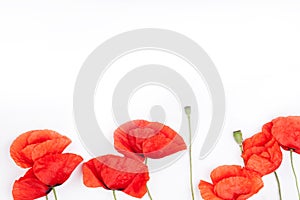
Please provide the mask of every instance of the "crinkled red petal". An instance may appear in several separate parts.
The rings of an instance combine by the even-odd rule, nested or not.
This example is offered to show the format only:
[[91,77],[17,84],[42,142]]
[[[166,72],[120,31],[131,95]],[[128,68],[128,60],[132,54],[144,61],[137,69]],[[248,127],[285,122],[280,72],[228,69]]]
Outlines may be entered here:
[[90,160],[89,161],[84,163],[82,167],[83,178],[83,182],[85,186],[94,188],[97,187],[103,187],[107,189],[108,189],[102,181],[100,174],[102,167],[103,164],[99,162],[96,158]]
[[279,145],[275,139],[271,136],[270,129],[272,127],[272,123],[268,123],[263,126],[263,132],[257,134],[247,139],[243,143],[243,151],[242,156],[244,160],[246,168],[258,172],[262,176],[273,172],[279,167],[282,161],[282,153]]
[[39,180],[38,180],[34,174],[32,169],[30,169],[24,176],[14,182],[13,188],[12,192],[14,200],[31,200],[39,198],[47,195],[51,190],[51,188],[50,188]]
[[83,165],[83,174],[84,184],[89,187],[102,187],[106,189],[119,190],[124,192],[134,197],[140,198],[145,195],[147,191],[146,187],[146,183],[149,179],[148,169],[146,165],[139,161],[129,158],[112,155],[107,155],[92,159]]
[[[258,173],[246,169],[236,165],[223,165],[225,166],[220,166],[215,169],[211,172],[211,177],[213,181],[213,185],[206,182],[200,182],[199,188],[201,192],[202,196],[206,194],[208,200],[210,196],[215,199],[214,195],[221,199],[244,200],[250,197],[255,194],[263,187],[263,183],[261,178]],[[202,183],[202,187],[201,186]],[[202,188],[202,192],[201,189]]]
[[290,116],[288,117],[279,117],[273,120],[272,121],[273,125],[272,130],[272,134],[282,147],[287,150],[292,149],[297,153],[300,153],[300,116]]
[[243,174],[242,167],[238,165],[223,165],[216,168],[212,171],[210,175],[211,179],[213,182],[213,184],[215,184],[223,179],[235,176],[243,176]]
[[143,141],[145,139],[141,140],[142,137],[139,137],[141,141],[137,144],[135,144],[135,140],[134,136],[129,134],[133,134],[136,132],[129,132],[132,130],[146,127],[150,122],[143,120],[134,120],[126,123],[117,128],[114,133],[114,146],[117,151],[128,157],[142,161],[144,161],[144,157],[142,153],[141,147],[139,148],[139,144],[141,146]]
[[211,184],[205,181],[201,180],[198,186],[198,187],[200,191],[201,197],[202,195],[203,200],[224,200],[218,197],[214,194],[214,186]]
[[185,143],[182,137],[176,132],[174,130],[167,126],[163,126],[163,127],[155,136],[151,137],[144,141],[143,146],[143,151],[145,156],[151,158],[157,159],[165,157],[175,153],[186,149],[187,148]]
[[35,175],[39,180],[47,185],[51,186],[55,186],[63,184],[70,176],[71,174],[74,170],[80,163],[83,160],[81,156],[74,154],[68,153],[64,153],[66,154],[53,154],[47,155],[35,161],[34,165],[33,166],[33,170]]
[[32,160],[34,161],[48,154],[57,154],[62,153],[67,146],[71,143],[71,140],[68,138],[64,136],[61,137],[56,139],[54,139],[48,140],[37,145],[36,146],[33,150],[32,153]]

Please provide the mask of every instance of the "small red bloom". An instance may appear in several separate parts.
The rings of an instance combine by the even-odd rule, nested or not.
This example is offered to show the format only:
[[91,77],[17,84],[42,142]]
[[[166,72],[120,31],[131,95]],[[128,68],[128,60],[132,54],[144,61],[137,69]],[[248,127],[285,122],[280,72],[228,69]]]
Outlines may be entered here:
[[260,176],[255,172],[246,169],[236,165],[223,165],[225,166],[220,166],[213,170],[211,173],[212,184],[201,180],[198,186],[200,190],[202,198],[205,200],[245,200],[258,192],[263,186],[263,182]]
[[83,180],[84,184],[88,187],[102,187],[109,190],[119,190],[131,196],[139,198],[143,197],[147,191],[146,184],[149,179],[148,169],[146,165],[139,161],[129,158],[112,155],[106,155],[96,158],[92,159],[85,163],[84,163],[82,168],[83,172]]
[[65,137],[54,131],[48,130],[33,130],[35,131],[30,131],[22,134],[15,139],[12,144],[10,148],[10,152],[11,156],[17,165],[23,168],[28,168],[33,166],[34,161],[48,154],[57,153],[61,153],[71,142],[70,138]]
[[43,183],[39,180],[37,178],[34,174],[32,168],[28,170],[24,176],[14,182],[13,188],[12,192],[14,200],[31,200],[39,198],[45,196],[51,191],[51,187],[50,187]]
[[292,150],[295,152],[300,154],[300,116],[291,116],[287,117],[279,117],[273,120],[272,121],[273,124],[271,132],[274,137],[278,142],[283,149],[288,150]]
[[36,177],[43,183],[47,185],[52,187],[57,186],[62,184],[69,178],[71,174],[74,170],[80,163],[83,160],[81,156],[75,154],[69,153],[65,153],[63,154],[53,154],[47,155],[35,161],[34,165],[33,166],[33,171]]
[[114,133],[114,145],[117,151],[128,157],[136,159],[142,160],[146,157],[157,159],[167,156],[182,150],[186,149],[186,145],[182,137],[172,129],[169,127],[157,122],[150,122],[143,120],[135,120],[126,123],[120,126]]
[[275,171],[280,165],[282,161],[282,153],[279,145],[277,141],[273,137],[271,133],[272,123],[268,123],[263,126],[262,132],[258,133],[251,137],[247,139],[243,142],[243,151],[242,156],[244,160],[246,168],[257,172],[262,176],[266,175]]

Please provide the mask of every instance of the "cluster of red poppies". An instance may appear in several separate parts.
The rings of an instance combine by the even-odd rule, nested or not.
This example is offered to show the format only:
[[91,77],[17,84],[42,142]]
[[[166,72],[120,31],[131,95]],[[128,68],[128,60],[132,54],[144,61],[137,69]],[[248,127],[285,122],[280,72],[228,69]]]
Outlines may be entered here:
[[258,192],[264,185],[261,177],[274,172],[280,165],[282,161],[282,156],[281,147],[285,150],[292,152],[300,153],[300,116],[292,116],[288,117],[279,117],[266,124],[262,127],[262,131],[243,141],[237,138],[237,142],[241,141],[242,152],[242,156],[245,166],[243,167],[235,165],[228,165],[220,166],[213,170],[211,173],[212,184],[205,181],[201,180],[199,184],[199,189],[204,200],[221,200],[225,199],[240,200],[245,200]]
[[[149,175],[148,168],[143,161],[147,158],[158,159],[186,149],[185,143],[181,136],[169,127],[157,122],[150,122],[143,120],[134,120],[126,123],[120,126],[114,133],[114,145],[117,151],[124,155],[124,157],[113,155],[106,155],[91,159],[82,165],[83,181],[87,187],[103,187],[104,189],[121,191],[134,197],[140,198],[144,196],[147,191],[146,183],[149,179]],[[69,177],[73,171],[80,163],[83,159],[79,155],[68,153],[62,153],[65,148],[71,143],[70,139],[56,132],[48,130],[38,130],[24,133],[14,140],[11,146],[10,152],[12,157],[16,164],[23,168],[30,168],[24,176],[14,182],[12,194],[15,200],[31,200],[44,196],[53,191],[56,198],[55,187],[64,183]]]
[[[126,123],[117,128],[114,133],[114,146],[116,150],[125,156],[109,155],[103,155],[85,162],[82,167],[83,183],[88,187],[101,187],[105,189],[112,190],[115,198],[115,191],[121,191],[133,197],[142,198],[148,192],[147,183],[149,179],[149,172],[146,164],[147,158],[158,159],[188,148],[181,136],[169,127],[161,123],[142,120],[135,120]],[[280,147],[293,153],[300,153],[300,117],[279,117],[264,125],[260,132],[243,141],[241,132],[235,132],[235,138],[241,148],[245,166],[231,165],[219,166],[211,172],[212,183],[201,180],[199,184],[200,193],[204,200],[223,200],[227,199],[238,200],[245,200],[258,192],[263,186],[262,176],[275,172],[282,162],[282,153]],[[70,139],[54,131],[48,130],[36,130],[23,133],[13,141],[10,150],[11,156],[17,165],[23,168],[30,168],[24,176],[14,182],[12,194],[15,200],[30,200],[46,196],[52,191],[57,200],[55,188],[64,183],[83,159],[78,155],[70,153],[62,153],[67,146],[71,143]]]
[[121,125],[114,133],[114,145],[116,150],[126,157],[122,157],[113,155],[107,155],[92,159],[83,165],[83,174],[84,184],[88,187],[102,187],[106,189],[122,191],[125,193],[134,197],[140,198],[144,196],[147,191],[146,183],[149,179],[148,168],[143,162],[146,158],[158,159],[172,154],[179,151],[186,149],[186,146],[181,136],[169,127],[157,122],[150,122],[143,120],[134,120]]

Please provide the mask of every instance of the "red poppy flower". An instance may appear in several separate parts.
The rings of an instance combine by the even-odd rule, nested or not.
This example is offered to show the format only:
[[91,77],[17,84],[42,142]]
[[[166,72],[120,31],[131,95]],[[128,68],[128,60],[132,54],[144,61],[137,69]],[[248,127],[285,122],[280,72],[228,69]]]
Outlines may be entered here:
[[27,168],[33,166],[34,161],[48,154],[54,153],[61,153],[71,142],[70,138],[65,137],[54,131],[48,130],[33,130],[35,131],[30,131],[22,134],[15,139],[12,144],[10,148],[10,152],[11,156],[17,165],[23,168]]
[[66,153],[64,154],[53,154],[47,155],[35,161],[34,165],[33,166],[33,171],[36,177],[43,183],[47,185],[52,187],[57,186],[62,184],[69,178],[71,174],[74,170],[80,163],[83,160],[81,156],[74,154],[70,153]]
[[45,196],[51,191],[51,187],[48,186],[40,181],[34,174],[32,168],[28,170],[24,176],[14,182],[13,188],[12,192],[14,200],[31,200],[39,198]]
[[139,198],[143,197],[147,191],[146,184],[149,179],[148,169],[146,165],[139,161],[129,158],[112,155],[106,155],[96,158],[92,159],[85,163],[84,163],[82,168],[83,172],[83,180],[84,184],[88,187],[102,187],[109,190],[119,190],[131,196]]
[[200,190],[202,198],[205,200],[244,200],[250,197],[258,192],[263,186],[263,182],[260,176],[255,172],[246,169],[236,165],[225,165],[215,168],[211,173],[212,184],[201,180],[198,186]]
[[272,129],[272,134],[274,137],[282,147],[283,149],[288,150],[292,150],[297,153],[300,154],[300,116],[290,116],[288,117],[279,117],[273,120],[272,121],[273,124]]
[[273,137],[271,133],[272,123],[268,123],[263,126],[262,132],[256,134],[250,138],[246,139],[243,143],[243,151],[242,156],[244,160],[246,168],[257,172],[263,176],[270,173],[274,172],[280,165],[282,161],[282,153],[279,145],[277,141]]
[[117,151],[128,157],[137,159],[142,160],[146,157],[157,159],[167,156],[182,150],[186,149],[186,145],[182,137],[172,129],[169,127],[157,122],[150,122],[143,120],[135,120],[126,123],[120,126],[114,133],[114,145]]

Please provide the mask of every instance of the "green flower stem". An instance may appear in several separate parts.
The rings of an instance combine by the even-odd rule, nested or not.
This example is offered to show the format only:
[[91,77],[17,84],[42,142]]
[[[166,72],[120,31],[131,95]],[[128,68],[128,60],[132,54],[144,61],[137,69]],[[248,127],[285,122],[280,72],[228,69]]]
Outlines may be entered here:
[[241,153],[243,153],[243,145],[239,145]]
[[48,200],[48,195],[46,195],[46,200]]
[[152,200],[152,198],[151,194],[147,185],[146,184],[147,193],[150,200]]
[[280,200],[282,200],[281,188],[279,178],[276,171],[274,171],[274,175],[275,175],[278,187],[279,196]]
[[294,176],[297,190],[298,194],[298,199],[300,200],[300,195],[298,183],[298,179],[294,168],[293,159],[293,149],[290,149],[290,158],[292,169]]
[[55,199],[56,200],[58,200],[56,192],[55,187],[52,187],[53,192]]
[[192,139],[191,122],[191,108],[190,106],[186,106],[185,108],[185,112],[187,116],[189,129],[189,160],[190,176],[190,187],[192,198],[192,200],[196,199],[195,198],[194,195],[193,182],[193,178],[192,161]]
[[[149,189],[147,183],[146,185],[147,193],[150,200],[153,200]],[[145,165],[147,165],[147,158],[145,158]]]
[[117,200],[115,190],[111,190],[113,191],[113,194],[114,200]]

